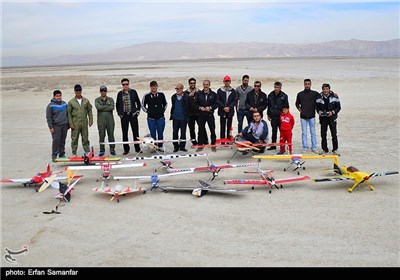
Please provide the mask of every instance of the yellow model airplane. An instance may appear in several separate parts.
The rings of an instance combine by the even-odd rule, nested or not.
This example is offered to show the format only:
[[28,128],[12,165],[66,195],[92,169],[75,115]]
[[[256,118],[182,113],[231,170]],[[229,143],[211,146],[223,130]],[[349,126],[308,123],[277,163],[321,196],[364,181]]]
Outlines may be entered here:
[[347,189],[350,193],[358,186],[364,182],[369,188],[372,192],[374,189],[373,185],[368,184],[369,180],[373,177],[377,177],[382,176],[399,174],[399,171],[390,171],[382,172],[378,173],[374,172],[370,174],[360,171],[356,168],[352,166],[346,167],[348,166],[343,166],[339,167],[336,159],[334,166],[334,172],[338,174],[338,176],[326,178],[317,179],[313,179],[314,182],[338,181],[347,180],[353,180],[354,184],[352,187]]
[[[298,169],[302,169],[305,170],[305,166],[301,166],[306,162],[301,160],[304,159],[333,159],[333,161],[337,163],[338,159],[338,155],[308,155],[297,154],[293,155],[256,155],[252,157],[254,158],[261,159],[280,160],[290,159],[290,165],[282,170],[285,171],[292,165],[296,167],[292,170],[295,171]],[[300,171],[297,171],[298,175],[300,175]]]

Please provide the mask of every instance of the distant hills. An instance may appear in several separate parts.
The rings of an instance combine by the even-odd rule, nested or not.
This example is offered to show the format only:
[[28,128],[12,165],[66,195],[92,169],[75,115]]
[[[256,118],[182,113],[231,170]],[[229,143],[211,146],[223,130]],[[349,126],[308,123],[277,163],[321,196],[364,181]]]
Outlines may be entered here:
[[262,43],[258,42],[218,43],[199,43],[177,42],[153,42],[138,44],[105,52],[87,55],[68,55],[53,57],[45,59],[35,59],[24,57],[2,57],[2,67],[16,66],[45,65],[76,64],[123,62],[148,61],[169,60],[201,59],[224,58],[255,58],[260,57],[264,58],[273,57],[400,57],[400,39],[396,39],[384,41],[367,41],[352,39],[353,40],[322,42],[324,43],[296,44]]

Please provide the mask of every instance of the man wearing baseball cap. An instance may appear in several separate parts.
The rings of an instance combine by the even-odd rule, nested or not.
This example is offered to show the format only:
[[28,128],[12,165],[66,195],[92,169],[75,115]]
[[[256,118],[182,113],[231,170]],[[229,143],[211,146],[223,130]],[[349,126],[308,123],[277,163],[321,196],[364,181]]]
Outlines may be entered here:
[[[115,142],[114,133],[115,124],[113,115],[114,105],[115,104],[113,98],[107,96],[107,87],[103,84],[100,88],[100,97],[95,99],[95,106],[97,110],[97,122],[99,134],[99,141],[100,143],[104,142],[106,133],[108,138],[108,142]],[[105,144],[100,144],[99,156],[103,156],[105,152]],[[115,144],[110,144],[110,155],[116,155],[115,150]]]
[[229,136],[232,125],[233,118],[234,114],[234,109],[237,104],[238,100],[238,96],[236,90],[230,86],[231,82],[230,76],[225,76],[223,79],[224,86],[217,90],[217,94],[219,101],[218,115],[220,116],[220,138],[223,139]]

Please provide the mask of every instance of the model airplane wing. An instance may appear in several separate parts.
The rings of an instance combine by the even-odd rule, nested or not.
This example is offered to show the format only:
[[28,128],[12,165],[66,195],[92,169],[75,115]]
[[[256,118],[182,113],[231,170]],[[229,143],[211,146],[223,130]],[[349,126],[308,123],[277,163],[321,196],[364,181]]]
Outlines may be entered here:
[[30,183],[32,179],[30,178],[17,178],[15,179],[2,179],[0,182],[7,183]]
[[301,176],[299,177],[287,178],[279,179],[275,180],[275,183],[278,184],[292,182],[304,180],[307,180],[311,178],[308,176]]
[[[119,157],[89,157],[89,161],[92,162],[96,162],[115,161],[119,161],[123,159]],[[75,157],[63,158],[59,158],[55,159],[55,162],[85,162],[85,158],[81,156],[77,156]]]
[[51,176],[44,179],[44,182],[39,189],[38,192],[41,192],[48,188],[56,178],[57,176],[58,175],[55,174],[51,175]]
[[259,185],[263,185],[267,183],[266,180],[261,180],[243,179],[234,179],[232,180],[226,180],[225,179],[224,184],[242,184]]
[[368,176],[371,177],[377,177],[391,175],[395,175],[400,173],[396,171],[386,171],[388,172],[373,173],[375,174]]
[[68,194],[71,190],[78,182],[81,178],[82,177],[79,178],[74,182],[70,185],[69,186],[66,191],[65,191],[63,195],[64,195]]
[[[116,180],[125,179],[129,179],[146,180],[151,180],[153,175],[148,175],[146,176],[116,176],[112,177]],[[164,177],[167,177],[175,175],[180,175],[190,173],[192,173],[192,171],[188,171],[186,172],[178,172],[166,174],[162,174],[156,176],[159,178]]]
[[175,158],[183,158],[196,157],[207,156],[207,154],[181,154],[183,155],[177,154],[169,154],[165,155],[158,155],[142,157],[127,158],[123,159],[127,161],[146,160],[156,159],[161,160],[169,160]]
[[341,181],[350,180],[354,180],[353,178],[341,176],[339,177],[335,177],[323,178],[311,179],[315,182],[319,182],[336,181]]
[[[292,159],[294,155],[256,155],[252,156],[253,158],[260,159],[273,159],[277,160]],[[300,154],[299,156],[301,156]]]

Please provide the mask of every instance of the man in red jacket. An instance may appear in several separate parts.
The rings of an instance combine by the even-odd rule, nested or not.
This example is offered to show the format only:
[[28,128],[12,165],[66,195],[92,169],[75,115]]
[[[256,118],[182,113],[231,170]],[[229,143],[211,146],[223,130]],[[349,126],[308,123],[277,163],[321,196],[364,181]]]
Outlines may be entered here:
[[285,144],[287,143],[288,145],[289,153],[292,154],[292,130],[294,126],[295,122],[293,115],[289,112],[289,107],[288,105],[284,105],[280,114],[280,150],[277,155],[281,155],[285,153]]

